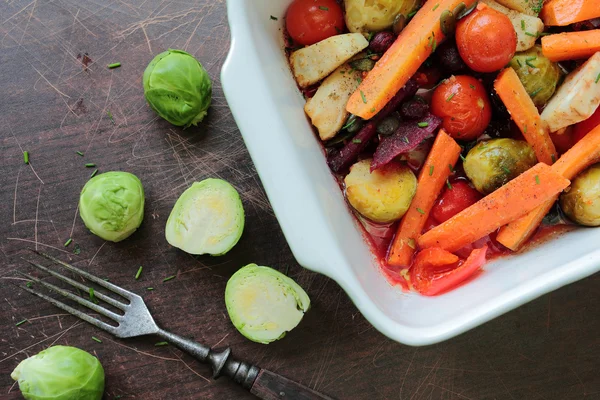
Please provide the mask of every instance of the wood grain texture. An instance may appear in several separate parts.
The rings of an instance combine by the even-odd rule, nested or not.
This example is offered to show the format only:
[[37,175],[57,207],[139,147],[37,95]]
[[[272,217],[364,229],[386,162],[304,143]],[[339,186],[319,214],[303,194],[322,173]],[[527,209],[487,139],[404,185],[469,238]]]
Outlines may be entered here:
[[[3,0],[0,4],[0,340],[0,399],[21,398],[9,375],[19,361],[54,343],[77,346],[99,356],[107,374],[106,399],[244,399],[253,397],[225,379],[211,381],[208,368],[170,347],[154,347],[155,339],[116,340],[11,286],[14,269],[26,269],[19,257],[36,244],[92,272],[143,295],[158,322],[170,330],[218,346],[229,345],[242,358],[339,399],[471,400],[476,399],[600,399],[600,292],[598,275],[561,289],[467,333],[438,345],[418,349],[396,344],[374,331],[335,282],[299,267],[291,255],[225,101],[219,81],[219,72],[230,44],[224,0]],[[279,342],[265,346],[247,341],[233,328],[227,316],[223,296],[226,280],[240,267],[252,261],[288,272],[310,295],[314,304],[300,326]],[[247,214],[246,230],[239,244],[225,257],[192,257],[167,245],[163,230],[169,213],[179,194],[193,181],[217,176],[229,180],[241,193]],[[157,118],[144,102],[141,80],[143,70],[155,54],[168,48],[184,48],[203,62],[214,82],[213,104],[205,124],[183,131]],[[83,167],[86,162],[96,163],[100,171],[123,170],[139,175],[147,191],[146,217],[139,231],[121,244],[106,243],[88,232],[77,215],[78,194],[92,171]],[[23,165],[22,150],[30,151],[31,166]],[[122,62],[122,67],[109,71],[107,63]],[[139,280],[133,279],[140,264],[145,267]],[[74,243],[81,247],[81,255],[72,254]],[[62,245],[71,236],[74,242],[66,250]],[[162,283],[163,278],[176,274],[178,278]],[[23,318],[31,321],[15,327]],[[114,125],[106,114],[112,112]]]

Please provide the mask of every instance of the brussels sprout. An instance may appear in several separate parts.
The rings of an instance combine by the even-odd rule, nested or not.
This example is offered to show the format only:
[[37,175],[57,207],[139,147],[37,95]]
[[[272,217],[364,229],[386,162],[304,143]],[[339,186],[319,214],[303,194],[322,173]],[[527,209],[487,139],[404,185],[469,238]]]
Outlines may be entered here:
[[297,326],[310,306],[310,299],[304,290],[294,281],[290,278],[271,268],[254,264],[249,264],[237,271],[228,281],[225,292],[225,302],[228,313],[233,324],[243,336],[255,342],[266,344],[282,338],[290,331]]
[[346,24],[350,32],[358,32],[362,33],[374,31],[379,31],[391,28],[398,13],[406,17],[419,6],[421,0],[345,0],[345,18]]
[[156,56],[149,64],[143,74],[143,84],[145,97],[152,109],[160,116],[174,125],[186,127],[197,124],[204,118],[211,103],[212,85],[208,74],[201,64],[189,53],[179,50],[170,50]]
[[552,62],[544,56],[541,47],[536,45],[529,50],[517,53],[510,62],[509,64],[516,72],[520,79],[536,106],[544,106],[554,93],[559,82],[562,77],[562,73],[558,64]]
[[198,255],[206,254],[215,255],[223,255],[233,248],[240,238],[244,228],[244,211],[240,197],[236,189],[227,182],[219,179],[207,179],[200,182],[194,182],[191,187],[184,191],[175,204],[168,219],[165,230],[166,239],[172,245],[188,253]]
[[28,400],[101,400],[103,395],[105,380],[103,367],[97,358],[86,352],[74,347],[57,345],[44,350],[39,353],[20,362],[10,376],[18,382],[20,390],[24,398]]
[[477,190],[483,194],[489,194],[535,165],[537,161],[534,151],[529,144],[525,141],[503,138],[480,142],[469,151],[463,164],[465,173]]
[[86,227],[93,233],[105,240],[118,242],[130,236],[141,225],[144,214],[144,192],[141,181],[134,174],[118,171],[113,171],[97,175],[88,181],[81,191],[79,205],[79,213]]
[[416,191],[417,181],[413,172],[405,165],[393,161],[370,173],[371,159],[364,159],[354,164],[350,169],[349,174],[345,177],[346,195],[349,202],[361,215],[375,222],[386,223],[400,219],[408,209]]
[[582,225],[591,226],[600,226],[600,164],[595,164],[580,174],[572,181],[570,189],[560,196],[560,205],[565,214],[572,220]]

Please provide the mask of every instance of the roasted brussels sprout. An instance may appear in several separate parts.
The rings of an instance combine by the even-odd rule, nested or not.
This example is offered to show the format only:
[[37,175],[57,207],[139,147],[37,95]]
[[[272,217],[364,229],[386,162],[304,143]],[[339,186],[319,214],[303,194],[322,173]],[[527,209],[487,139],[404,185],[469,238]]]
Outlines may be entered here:
[[534,151],[528,143],[524,141],[504,138],[480,142],[469,151],[463,164],[466,175],[471,181],[475,188],[484,195],[489,194],[535,165],[537,161]]
[[272,268],[250,264],[238,270],[229,280],[225,290],[225,301],[227,310],[232,322],[241,334],[253,341],[264,344],[283,338],[285,334],[297,326],[310,306],[310,300],[307,294],[295,281]]
[[20,362],[10,376],[18,382],[20,390],[24,398],[28,400],[101,400],[103,395],[105,380],[103,367],[97,358],[86,352],[74,347],[57,345],[49,348]]
[[194,125],[203,120],[211,103],[212,85],[209,75],[200,63],[190,54],[181,50],[168,50],[156,56],[148,65],[143,75],[143,84],[145,97],[152,109],[160,116],[172,124],[178,126],[188,127]]
[[358,32],[363,33],[375,31],[375,32],[391,28],[398,13],[406,17],[419,6],[421,0],[345,0],[345,18],[346,24],[350,32]]
[[408,209],[416,191],[417,181],[412,171],[406,166],[394,161],[370,173],[371,159],[364,159],[354,164],[350,169],[349,174],[345,177],[346,195],[349,202],[361,215],[375,222],[386,223],[400,219]]
[[81,191],[79,205],[79,213],[86,227],[93,233],[105,240],[118,242],[130,236],[141,225],[144,214],[144,192],[141,181],[133,174],[120,171],[113,171],[100,174],[89,180]]
[[600,164],[595,164],[576,177],[571,183],[571,188],[560,196],[560,204],[563,211],[570,219],[582,225],[591,226],[600,226]]
[[552,62],[544,56],[541,47],[536,45],[530,49],[516,54],[512,59],[509,64],[516,72],[520,79],[536,106],[544,106],[553,95],[562,76],[562,72],[558,64]]

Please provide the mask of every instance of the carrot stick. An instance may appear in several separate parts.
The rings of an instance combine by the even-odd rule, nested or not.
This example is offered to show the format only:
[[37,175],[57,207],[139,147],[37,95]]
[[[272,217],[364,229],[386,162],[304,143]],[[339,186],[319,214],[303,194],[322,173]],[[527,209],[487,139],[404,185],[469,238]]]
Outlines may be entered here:
[[498,76],[494,84],[494,88],[506,107],[512,118],[519,128],[527,141],[532,147],[539,161],[547,164],[552,165],[556,159],[556,152],[555,147],[550,137],[547,125],[542,121],[537,109],[515,71],[511,68],[505,68]]
[[440,18],[445,11],[453,11],[460,3],[464,3],[469,8],[476,0],[431,0],[426,2],[400,34],[394,43],[377,63],[350,98],[347,104],[347,111],[364,119],[370,119],[382,109],[385,105],[408,80],[435,49],[446,38],[441,29]]
[[600,2],[596,0],[546,0],[540,15],[545,25],[558,26],[565,26],[574,23],[600,17]]
[[600,28],[594,30],[573,32],[561,33],[542,37],[541,41],[543,54],[550,60],[554,62],[577,59],[588,58],[600,50]]
[[[552,167],[554,171],[560,174],[567,179],[571,180],[583,170],[600,159],[600,125],[591,131],[563,155]],[[497,241],[513,251],[517,250],[530,238],[542,221],[544,217],[549,211],[559,196],[555,195],[549,200],[541,206],[518,219],[501,228],[497,237]]]
[[418,245],[422,248],[439,247],[451,252],[459,249],[481,238],[506,224],[519,218],[549,200],[568,186],[571,182],[556,172],[549,166],[543,163],[539,163],[535,166],[445,222],[422,235],[417,241]]
[[440,130],[423,166],[418,179],[417,191],[409,209],[402,219],[388,255],[387,261],[389,265],[400,267],[410,265],[416,246],[416,241],[421,234],[430,212],[443,187],[451,172],[449,166],[454,166],[461,152],[461,148],[444,130]]

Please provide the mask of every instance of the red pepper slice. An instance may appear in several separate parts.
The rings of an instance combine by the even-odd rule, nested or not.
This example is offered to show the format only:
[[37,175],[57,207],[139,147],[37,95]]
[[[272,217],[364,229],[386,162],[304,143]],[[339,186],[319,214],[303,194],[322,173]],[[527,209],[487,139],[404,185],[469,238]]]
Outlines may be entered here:
[[416,255],[414,263],[411,269],[411,281],[413,288],[421,294],[427,296],[434,296],[446,291],[456,286],[467,279],[475,273],[485,264],[486,258],[487,246],[483,246],[482,248],[474,249],[464,263],[460,264],[458,256],[439,248],[430,248],[422,250]]

